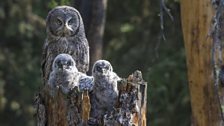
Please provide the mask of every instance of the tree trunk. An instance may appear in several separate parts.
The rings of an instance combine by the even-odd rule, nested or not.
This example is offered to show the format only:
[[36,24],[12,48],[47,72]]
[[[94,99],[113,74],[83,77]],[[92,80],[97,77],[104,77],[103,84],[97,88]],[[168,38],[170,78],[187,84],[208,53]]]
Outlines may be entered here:
[[94,62],[102,58],[103,44],[104,27],[105,25],[106,16],[107,0],[95,0],[92,4],[92,10],[90,26],[88,31],[87,36],[89,42],[90,48],[90,71]]
[[215,80],[212,63],[213,58],[212,55],[212,46],[213,40],[209,36],[209,32],[211,29],[211,23],[214,13],[211,2],[210,0],[181,0],[181,12],[182,24],[185,46],[186,50],[188,73],[188,78],[190,91],[192,112],[192,122],[193,126],[219,126],[223,125],[223,121],[221,117],[221,111],[219,102],[218,93],[215,89],[215,83],[214,85]]
[[80,13],[82,17],[84,24],[86,34],[87,36],[87,32],[88,33],[91,22],[92,16],[92,6],[94,2],[91,0],[75,0],[74,7],[79,10]]
[[96,61],[102,58],[103,45],[103,41],[104,29],[106,18],[107,0],[94,0],[94,2],[91,0],[75,0],[75,2],[74,6],[79,10],[81,15],[82,15],[84,24],[85,26],[85,30],[90,47],[90,60],[89,75],[91,72],[92,66],[94,63]]
[[91,69],[94,62],[102,58],[103,44],[104,29],[105,25],[106,15],[107,4],[107,0],[94,0],[94,2],[91,0],[75,0],[74,6],[79,10],[81,15],[82,15],[85,27],[85,30],[90,47],[90,63],[89,74],[91,73]]
[[87,37],[89,42],[90,48],[90,72],[92,67],[92,66],[94,63],[96,61],[102,58],[103,41],[104,29],[106,16],[107,0],[95,0],[92,4],[92,12],[91,17],[92,17],[90,22],[89,29],[87,33]]

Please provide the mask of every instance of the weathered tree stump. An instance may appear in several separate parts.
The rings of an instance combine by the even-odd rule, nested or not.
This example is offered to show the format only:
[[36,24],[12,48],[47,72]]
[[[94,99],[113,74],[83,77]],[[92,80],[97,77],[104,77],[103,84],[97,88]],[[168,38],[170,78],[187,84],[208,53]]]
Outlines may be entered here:
[[[136,71],[126,79],[122,79],[122,80],[118,85],[119,92],[118,103],[116,107],[114,108],[118,111],[115,111],[115,115],[118,117],[114,116],[119,119],[119,123],[126,126],[130,125],[141,126],[146,126],[146,112],[147,92],[147,83],[143,80],[142,75],[143,74],[139,71]],[[120,123],[120,120],[124,120],[125,121],[121,121]]]
[[[37,104],[37,126],[69,126],[84,125],[82,126],[88,125],[89,114],[91,105],[90,104],[88,91],[80,92],[75,88],[69,95],[65,95],[58,89],[55,96],[53,97],[49,95],[50,89],[46,85],[40,92],[38,97]],[[128,126],[132,125],[139,126],[146,126],[146,118],[147,88],[147,84],[142,78],[141,71],[136,71],[127,78],[128,79],[123,79],[118,83],[119,95],[118,99],[113,111],[109,113],[105,114],[102,125],[111,126]]]

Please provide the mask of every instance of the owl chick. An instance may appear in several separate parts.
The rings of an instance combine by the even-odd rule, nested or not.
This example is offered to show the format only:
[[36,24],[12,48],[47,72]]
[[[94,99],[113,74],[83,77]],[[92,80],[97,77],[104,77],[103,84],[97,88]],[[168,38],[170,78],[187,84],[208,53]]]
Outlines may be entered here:
[[94,78],[93,93],[92,91],[91,98],[91,102],[92,108],[91,113],[91,117],[98,119],[102,118],[105,114],[107,112],[113,109],[114,106],[117,100],[118,96],[117,81],[120,80],[116,73],[113,72],[113,69],[110,63],[111,62],[109,62],[105,60],[97,60],[93,66],[92,73],[92,74]]
[[53,61],[57,55],[63,53],[70,54],[76,63],[76,68],[77,66],[78,71],[85,73],[88,71],[89,61],[89,48],[88,41],[87,41],[85,33],[82,19],[79,12],[74,8],[67,6],[58,6],[50,11],[46,19],[46,29],[47,37],[43,46],[42,63],[41,62],[42,68],[42,73],[44,81],[44,84],[46,84],[48,79],[49,79],[49,75],[52,69],[52,65]]
[[81,76],[76,67],[76,63],[75,62],[71,56],[67,54],[59,54],[54,60],[52,67],[52,71],[50,74],[50,76],[48,82],[49,86],[52,90],[51,91],[51,95],[54,96],[55,90],[55,89],[60,88],[64,94],[68,94],[75,86],[78,86],[79,82],[79,80],[80,76]]

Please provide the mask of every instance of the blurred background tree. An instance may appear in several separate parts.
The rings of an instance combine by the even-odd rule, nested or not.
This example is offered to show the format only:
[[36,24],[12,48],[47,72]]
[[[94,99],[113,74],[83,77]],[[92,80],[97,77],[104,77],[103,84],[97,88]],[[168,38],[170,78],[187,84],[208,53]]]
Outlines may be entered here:
[[[190,116],[191,112],[186,73],[185,54],[181,29],[180,18],[180,8],[178,0],[167,0],[166,3],[170,9],[175,21],[173,23],[166,14],[164,17],[166,41],[161,40],[160,21],[159,15],[160,9],[160,4],[158,0],[123,0],[122,2],[118,0],[109,0],[107,4],[107,12],[103,44],[103,58],[111,61],[115,71],[122,77],[126,77],[136,69],[142,70],[144,78],[148,83],[148,115],[147,119],[149,124],[153,126],[186,126],[190,125]],[[69,5],[74,5],[78,0],[23,0],[11,0],[0,1],[0,34],[1,32],[0,42],[0,126],[12,126],[16,125],[31,126],[35,125],[34,110],[32,101],[35,93],[42,84],[41,80],[40,63],[43,42],[45,37],[45,18],[49,10],[55,6],[64,4]],[[84,17],[84,22],[87,22]]]

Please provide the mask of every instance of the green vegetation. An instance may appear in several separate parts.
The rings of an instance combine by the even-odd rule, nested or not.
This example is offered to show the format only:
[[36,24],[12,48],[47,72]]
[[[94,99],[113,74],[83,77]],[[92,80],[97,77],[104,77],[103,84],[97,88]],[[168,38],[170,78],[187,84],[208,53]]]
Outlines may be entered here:
[[[121,0],[108,0],[106,26],[104,40],[104,58],[111,61],[115,71],[122,77],[126,77],[135,70],[138,69],[142,71],[144,78],[148,83],[148,112],[147,121],[153,126],[186,126],[190,125],[190,113],[191,113],[188,89],[186,73],[185,54],[181,31],[179,2],[176,0],[170,0],[166,3],[171,10],[171,12],[174,17],[174,22],[171,21],[167,15],[164,16],[166,41],[160,40],[161,36],[159,14],[160,9],[159,0]],[[35,92],[41,87],[41,71],[40,63],[41,59],[42,45],[46,36],[45,33],[44,22],[48,11],[56,5],[68,4],[73,2],[66,0],[19,0],[0,1],[0,34],[1,32],[0,42],[0,126],[12,126],[16,125],[31,126],[35,125],[34,117],[33,100]]]

